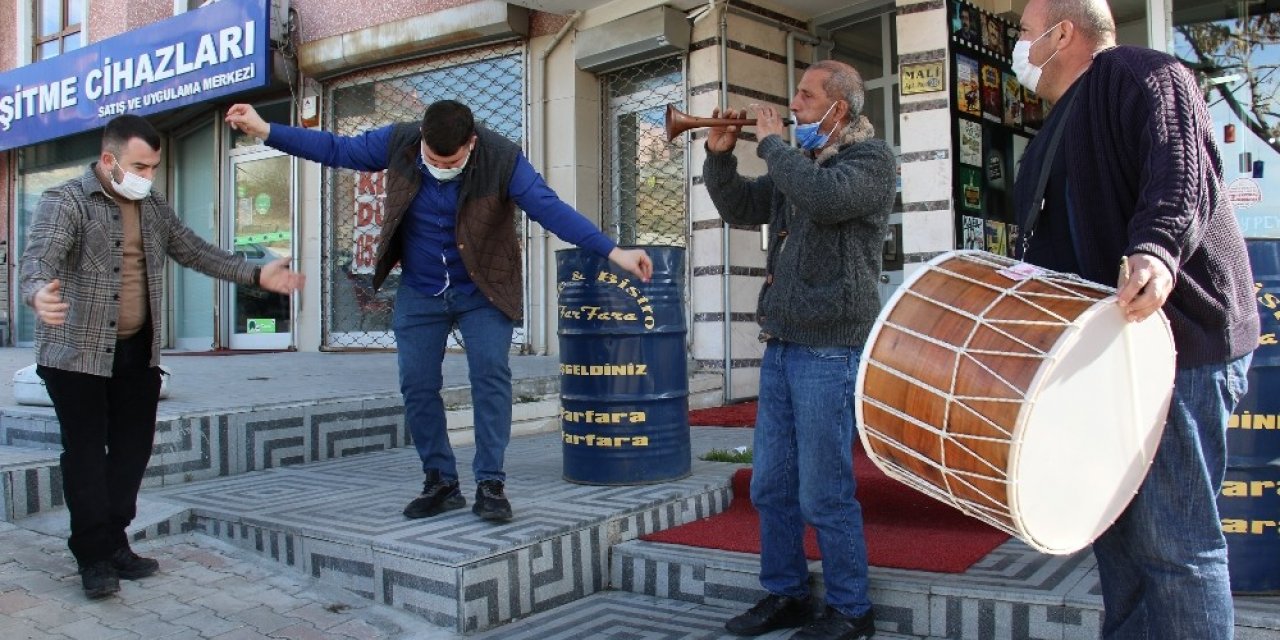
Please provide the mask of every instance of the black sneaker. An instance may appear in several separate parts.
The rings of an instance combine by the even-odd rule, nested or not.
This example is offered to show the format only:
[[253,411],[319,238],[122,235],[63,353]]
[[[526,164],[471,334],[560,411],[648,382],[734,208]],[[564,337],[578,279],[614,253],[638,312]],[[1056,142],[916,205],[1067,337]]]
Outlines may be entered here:
[[85,567],[81,567],[79,571],[82,581],[83,590],[86,596],[91,599],[99,599],[118,592],[120,588],[117,572],[110,560],[99,560]]
[[852,640],[870,638],[875,634],[874,613],[871,609],[861,616],[855,617],[845,615],[830,606],[826,606],[825,610],[819,617],[808,624],[792,637],[792,640]]
[[152,575],[157,572],[160,564],[156,560],[139,556],[127,547],[122,547],[113,554],[110,561],[120,579],[135,580]]
[[725,627],[729,632],[742,636],[756,636],[778,629],[800,626],[811,618],[811,606],[808,598],[795,598],[771,594],[760,601],[746,612],[727,621]]
[[497,480],[486,480],[478,482],[475,501],[473,512],[481,518],[487,520],[501,522],[510,521],[513,517],[510,503],[504,493],[504,482]]
[[465,506],[465,499],[461,494],[457,481],[446,482],[442,479],[439,470],[432,469],[426,472],[422,493],[407,505],[403,512],[407,518],[415,519],[434,516],[444,512],[461,508]]

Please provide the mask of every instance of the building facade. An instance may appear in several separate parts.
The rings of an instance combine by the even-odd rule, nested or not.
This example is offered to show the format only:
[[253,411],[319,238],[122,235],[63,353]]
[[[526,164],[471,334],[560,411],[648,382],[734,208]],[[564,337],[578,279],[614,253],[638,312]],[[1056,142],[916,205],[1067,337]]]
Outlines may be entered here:
[[[370,284],[383,200],[382,175],[327,169],[282,154],[223,125],[224,109],[236,102],[251,102],[270,121],[352,134],[396,121],[417,120],[430,101],[452,97],[470,105],[482,123],[518,142],[555,191],[622,244],[676,246],[687,250],[688,357],[693,368],[723,375],[725,400],[756,396],[761,346],[753,313],[766,262],[762,230],[722,224],[701,183],[702,129],[667,141],[662,125],[668,105],[698,117],[718,107],[786,106],[800,75],[815,60],[835,57],[857,67],[867,83],[866,115],[900,156],[900,196],[883,249],[882,299],[920,264],[957,246],[1004,250],[1017,240],[1003,196],[1042,108],[1007,84],[1008,59],[1021,2],[1006,0],[597,1],[403,0],[2,0],[0,40],[0,223],[4,228],[4,342],[13,346],[31,343],[33,317],[13,288],[25,230],[43,190],[79,173],[97,157],[100,128],[115,113],[136,112],[150,118],[164,134],[165,163],[156,181],[183,220],[209,241],[258,261],[289,255],[308,277],[306,290],[291,299],[216,281],[173,264],[166,294],[165,345],[174,350],[358,350],[395,348],[390,326],[397,276],[375,293]],[[1261,72],[1280,59],[1276,38],[1280,1],[1120,0],[1113,2],[1121,41],[1176,52],[1198,71],[1213,105],[1233,195],[1249,236],[1280,236],[1280,193],[1265,180],[1265,164],[1277,154],[1274,96]],[[525,251],[525,318],[512,347],[523,353],[557,353],[557,239],[524,217],[516,220]],[[749,130],[737,149],[744,172],[762,172]],[[1235,48],[1222,29],[1256,35]],[[991,110],[982,111],[983,91],[996,86]],[[968,111],[966,89],[977,89],[977,111]],[[158,69],[169,54],[172,75]]]

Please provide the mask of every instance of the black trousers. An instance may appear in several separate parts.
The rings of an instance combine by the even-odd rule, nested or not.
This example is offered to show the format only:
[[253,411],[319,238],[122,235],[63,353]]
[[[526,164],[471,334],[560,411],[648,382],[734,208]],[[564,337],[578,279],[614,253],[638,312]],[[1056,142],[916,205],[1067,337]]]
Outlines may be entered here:
[[81,567],[109,558],[116,550],[129,546],[125,530],[136,514],[137,495],[152,452],[161,380],[159,367],[149,367],[151,332],[149,326],[131,338],[116,342],[112,377],[106,377],[39,366],[37,372],[44,382],[59,421],[63,451],[60,458],[64,498],[70,515],[71,534],[67,545]]

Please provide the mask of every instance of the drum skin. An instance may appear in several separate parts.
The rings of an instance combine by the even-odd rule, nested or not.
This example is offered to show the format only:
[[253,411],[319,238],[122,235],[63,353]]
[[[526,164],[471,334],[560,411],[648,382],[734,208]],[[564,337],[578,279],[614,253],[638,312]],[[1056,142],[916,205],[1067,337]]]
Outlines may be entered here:
[[[859,431],[869,457],[889,475],[1008,532],[1046,553],[1070,553],[1092,542],[1121,512],[1146,472],[1167,412],[1173,372],[1172,337],[1163,314],[1154,315],[1139,340],[1144,358],[1155,360],[1155,370],[1132,376],[1133,348],[1110,289],[1067,275],[1032,269],[1032,277],[1009,276],[1009,269],[1020,263],[982,252],[962,251],[940,255],[911,277],[883,309],[864,350],[857,383]],[[1133,467],[1090,472],[1119,487],[1090,485],[1091,478],[1080,478],[1080,489],[1093,493],[1074,500],[1072,469],[1084,469],[1101,457],[1103,465]],[[1082,392],[1102,402],[1136,396],[1144,406],[1069,415],[1073,405],[1089,406]],[[1157,382],[1148,389],[1113,389],[1152,374]],[[1090,446],[1107,446],[1107,456],[1091,455]],[[1095,424],[1114,413],[1115,427]],[[1058,519],[1055,508],[1081,514]],[[1095,360],[1108,371],[1088,371]],[[1119,443],[1098,444],[1114,435]],[[1092,379],[1107,388],[1090,389]],[[1137,421],[1142,427],[1133,431],[1127,423]]]

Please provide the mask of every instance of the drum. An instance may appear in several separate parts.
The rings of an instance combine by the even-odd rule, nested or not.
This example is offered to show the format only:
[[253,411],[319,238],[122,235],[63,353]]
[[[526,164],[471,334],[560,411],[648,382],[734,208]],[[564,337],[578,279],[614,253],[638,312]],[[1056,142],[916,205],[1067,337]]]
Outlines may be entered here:
[[954,251],[938,256],[904,282],[882,310],[865,347],[857,379],[857,418],[864,451],[886,474],[1017,537],[1042,553],[1069,554],[1089,545],[1116,520],[1139,487],[1157,447],[1170,402],[1175,364],[1172,334],[1162,311],[1139,323],[1126,323],[1114,299],[1115,289],[979,251]]

